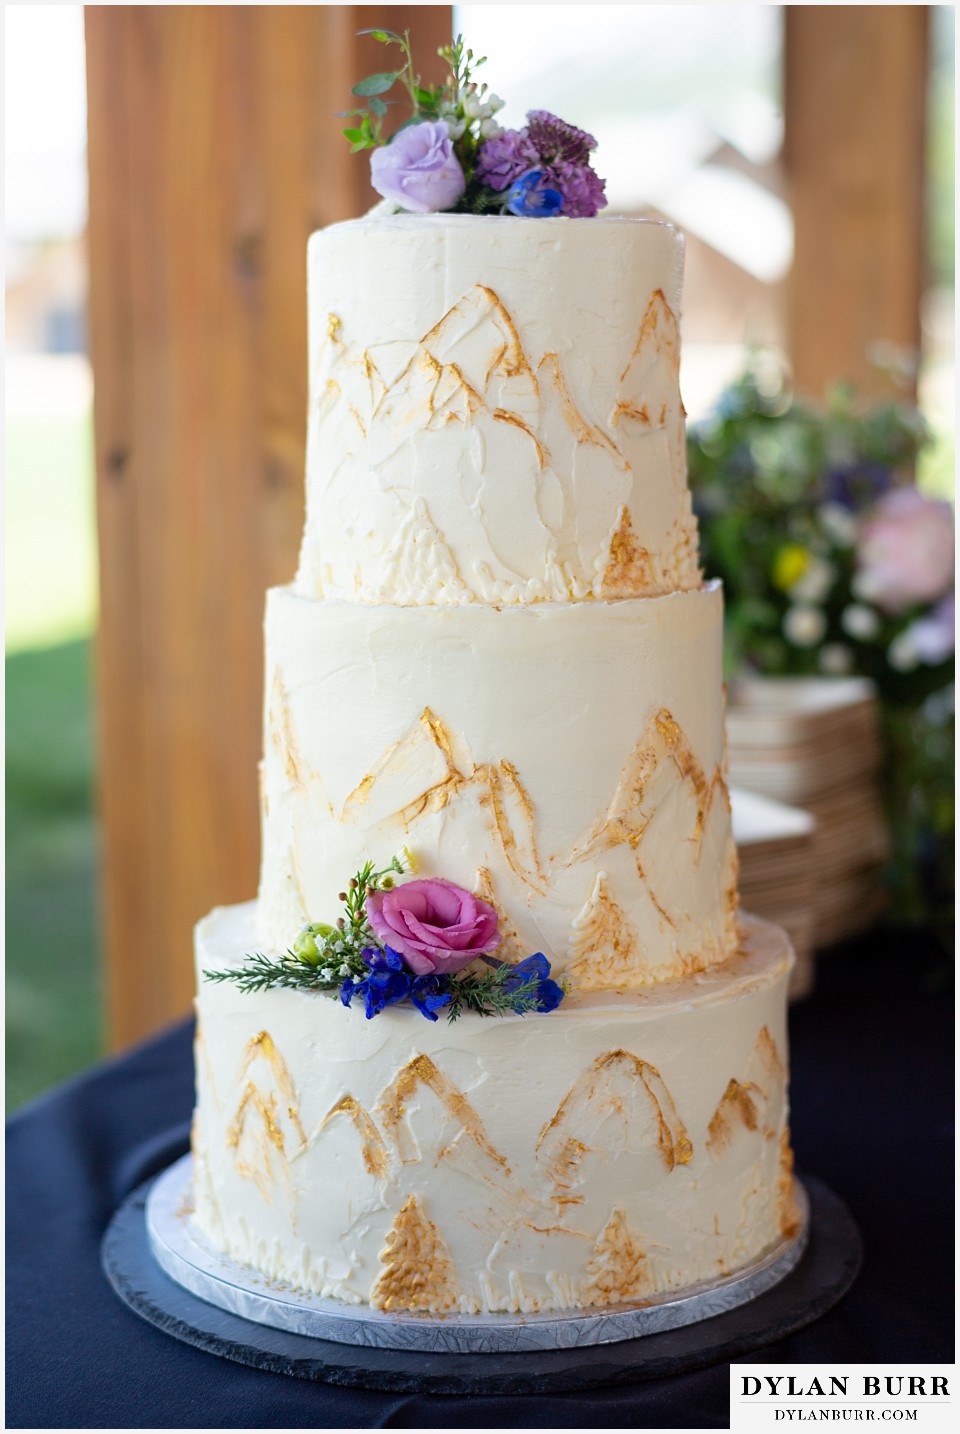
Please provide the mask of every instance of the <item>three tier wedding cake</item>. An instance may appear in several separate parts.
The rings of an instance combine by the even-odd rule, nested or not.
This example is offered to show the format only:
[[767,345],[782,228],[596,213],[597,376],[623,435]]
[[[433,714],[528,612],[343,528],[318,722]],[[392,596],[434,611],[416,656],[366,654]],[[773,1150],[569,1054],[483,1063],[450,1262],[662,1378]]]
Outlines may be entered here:
[[[724,752],[721,591],[701,578],[685,466],[678,335],[683,240],[668,224],[601,218],[524,218],[512,214],[391,213],[331,226],[309,241],[310,398],[306,522],[296,582],[267,595],[261,885],[257,903],[215,911],[198,926],[197,1103],[193,1135],[196,1227],[218,1248],[266,1275],[314,1293],[385,1310],[465,1313],[613,1307],[718,1278],[747,1266],[797,1228],[787,1121],[787,941],[778,929],[739,913]],[[344,900],[347,919],[320,926]]]

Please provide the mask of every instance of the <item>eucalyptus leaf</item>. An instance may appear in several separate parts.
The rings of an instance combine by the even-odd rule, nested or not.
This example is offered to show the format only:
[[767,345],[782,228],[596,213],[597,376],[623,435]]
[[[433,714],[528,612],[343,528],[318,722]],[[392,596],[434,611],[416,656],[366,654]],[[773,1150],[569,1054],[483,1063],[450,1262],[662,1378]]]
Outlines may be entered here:
[[383,72],[366,77],[352,87],[352,93],[360,97],[376,96],[387,92],[393,85],[402,72]]
[[370,36],[379,42],[384,43],[402,43],[401,37],[392,31],[384,29],[366,29],[356,33],[357,37]]
[[369,106],[372,113],[380,118],[386,115],[388,108],[387,104],[377,96],[370,97]]

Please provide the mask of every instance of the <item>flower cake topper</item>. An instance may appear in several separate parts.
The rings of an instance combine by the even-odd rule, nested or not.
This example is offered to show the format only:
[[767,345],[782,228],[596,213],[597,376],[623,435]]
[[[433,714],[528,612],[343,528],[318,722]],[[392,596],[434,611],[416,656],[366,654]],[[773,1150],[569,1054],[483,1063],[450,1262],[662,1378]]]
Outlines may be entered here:
[[[453,883],[440,878],[413,880],[398,884],[395,877],[413,868],[406,850],[381,871],[368,861],[340,895],[345,914],[333,925],[312,922],[303,928],[287,954],[278,960],[257,952],[240,968],[203,972],[209,981],[234,981],[242,991],[257,991],[276,986],[338,993],[344,1007],[360,998],[370,1020],[389,1006],[409,1001],[427,1020],[436,1021],[442,1008],[451,1022],[468,1009],[482,1016],[553,1011],[565,996],[562,987],[550,978],[550,962],[539,952],[513,965],[492,956],[500,942],[498,914],[490,904]],[[467,969],[480,960],[487,969]]]
[[[524,129],[502,129],[495,117],[504,103],[473,75],[487,61],[466,48],[461,36],[438,52],[450,67],[447,79],[440,86],[424,86],[414,68],[409,32],[401,36],[388,29],[363,31],[385,46],[398,46],[404,61],[400,68],[372,74],[353,87],[353,94],[367,105],[345,113],[353,122],[343,131],[354,152],[370,149],[372,186],[393,208],[413,212],[497,213],[528,217],[592,217],[607,204],[603,181],[593,170],[590,158],[597,141],[589,134],[545,111],[529,111]],[[399,83],[406,92],[412,113],[389,142],[383,136],[383,121],[393,101],[383,98]]]

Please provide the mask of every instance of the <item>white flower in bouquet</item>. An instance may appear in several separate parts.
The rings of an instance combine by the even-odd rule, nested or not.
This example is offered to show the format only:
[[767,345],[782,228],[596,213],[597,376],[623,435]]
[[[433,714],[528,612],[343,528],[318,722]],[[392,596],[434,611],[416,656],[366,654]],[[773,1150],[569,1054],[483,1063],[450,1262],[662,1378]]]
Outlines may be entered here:
[[822,527],[829,538],[840,547],[848,548],[853,546],[857,538],[858,526],[856,517],[850,509],[837,502],[828,502],[819,506],[817,511]]
[[840,615],[840,623],[843,629],[850,637],[862,641],[869,641],[877,636],[881,627],[881,620],[875,609],[863,603],[854,603],[847,606]]
[[784,616],[782,626],[785,637],[794,646],[806,648],[816,646],[822,639],[826,630],[826,617],[822,610],[814,606],[797,604],[789,608]]
[[847,646],[841,643],[828,643],[823,646],[818,655],[819,666],[824,673],[831,676],[843,676],[850,672],[853,664],[851,651]]
[[817,604],[826,597],[837,575],[837,571],[834,564],[812,553],[808,559],[806,567],[800,578],[790,587],[789,596],[796,602],[803,604]]

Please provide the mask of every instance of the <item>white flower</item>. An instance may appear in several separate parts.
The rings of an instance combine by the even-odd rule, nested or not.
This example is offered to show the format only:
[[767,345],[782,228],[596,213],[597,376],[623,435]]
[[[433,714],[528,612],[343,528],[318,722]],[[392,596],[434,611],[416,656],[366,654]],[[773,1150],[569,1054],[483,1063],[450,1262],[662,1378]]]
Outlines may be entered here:
[[488,115],[492,115],[498,112],[504,107],[505,101],[495,94],[490,92],[486,98],[485,107]]
[[498,137],[504,132],[502,127],[493,118],[484,118],[480,125],[480,134],[483,139],[490,139]]
[[463,97],[461,101],[463,111],[466,116],[470,118],[482,118],[484,107],[477,94],[468,91]]
[[856,639],[866,641],[876,637],[880,629],[881,624],[879,616],[875,609],[861,603],[854,603],[845,608],[840,617],[841,626],[848,635]]
[[462,119],[458,120],[448,119],[445,122],[449,136],[452,141],[456,141],[462,137],[466,129],[466,121]]
[[815,555],[811,555],[802,576],[788,589],[791,599],[803,603],[818,603],[827,595],[836,576],[836,569],[833,564]]
[[887,658],[889,665],[898,671],[906,673],[915,669],[920,664],[920,655],[916,647],[911,630],[907,629],[892,640],[888,649]]
[[346,963],[342,963],[339,968],[339,975],[342,977],[348,977],[351,973],[351,967]]
[[841,504],[828,502],[821,505],[817,510],[824,530],[839,545],[845,547],[853,546],[858,532],[856,519],[852,512]]
[[782,625],[784,634],[789,642],[798,647],[812,647],[821,641],[826,629],[826,617],[819,608],[803,605],[795,605],[788,609],[784,616]]
[[828,643],[823,646],[818,656],[821,670],[829,675],[838,676],[848,673],[852,666],[852,656],[849,648],[839,643]]

